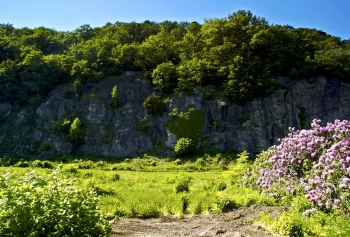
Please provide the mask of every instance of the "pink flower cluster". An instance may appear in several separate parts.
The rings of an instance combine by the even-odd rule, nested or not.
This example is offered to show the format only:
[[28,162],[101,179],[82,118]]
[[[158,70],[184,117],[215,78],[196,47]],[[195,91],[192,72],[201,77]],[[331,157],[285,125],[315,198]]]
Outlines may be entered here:
[[350,126],[350,122],[346,120],[341,121],[337,120],[333,123],[329,123],[324,127],[320,126],[320,120],[313,120],[311,130],[297,130],[290,128],[290,132],[287,137],[281,140],[279,145],[271,147],[264,153],[270,158],[265,162],[268,162],[270,168],[260,170],[260,176],[257,181],[258,187],[269,192],[278,192],[282,194],[287,192],[293,193],[301,187],[307,198],[318,208],[335,209],[340,209],[346,212],[350,212]]

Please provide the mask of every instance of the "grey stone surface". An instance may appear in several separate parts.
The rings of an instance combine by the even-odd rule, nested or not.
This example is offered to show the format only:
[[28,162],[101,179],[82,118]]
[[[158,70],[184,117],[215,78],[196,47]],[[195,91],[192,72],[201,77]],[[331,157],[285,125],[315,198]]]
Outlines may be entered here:
[[[52,149],[44,154],[56,153],[69,154],[73,152],[88,154],[100,154],[116,157],[135,157],[160,144],[167,145],[171,151],[175,145],[178,137],[170,132],[167,126],[170,112],[176,107],[178,112],[185,111],[190,107],[203,111],[205,115],[205,125],[198,143],[198,147],[215,147],[223,151],[240,151],[259,152],[277,143],[278,139],[288,134],[288,127],[303,128],[300,119],[301,114],[305,115],[305,123],[308,127],[314,118],[321,119],[323,123],[332,122],[336,119],[350,119],[350,86],[337,79],[327,79],[323,77],[290,83],[285,83],[285,89],[281,89],[263,99],[257,99],[244,105],[239,105],[218,100],[206,100],[204,93],[196,91],[191,95],[182,96],[172,95],[167,102],[168,112],[162,116],[156,117],[148,115],[143,106],[144,100],[154,92],[149,80],[143,79],[143,73],[127,72],[118,77],[109,77],[98,83],[84,85],[82,93],[78,95],[74,95],[72,84],[61,85],[52,91],[44,103],[34,110],[30,111],[21,110],[15,115],[10,104],[0,104],[0,115],[4,117],[12,113],[14,117],[11,130],[10,119],[0,124],[1,134],[0,145],[3,147],[9,144],[9,151],[17,153],[35,152],[40,154],[40,148],[45,144],[49,144]],[[66,135],[57,131],[57,121],[66,118],[73,119],[77,117],[83,122],[86,130],[84,144],[77,148],[70,143]],[[119,108],[114,108],[109,105],[112,87],[118,85],[119,99]],[[137,129],[137,125],[142,118],[150,128],[142,132]],[[28,118],[34,121],[30,125]],[[67,96],[70,92],[73,96]]]
[[0,106],[0,118],[4,118],[11,114],[12,107],[10,103],[6,102],[8,103],[1,103]]

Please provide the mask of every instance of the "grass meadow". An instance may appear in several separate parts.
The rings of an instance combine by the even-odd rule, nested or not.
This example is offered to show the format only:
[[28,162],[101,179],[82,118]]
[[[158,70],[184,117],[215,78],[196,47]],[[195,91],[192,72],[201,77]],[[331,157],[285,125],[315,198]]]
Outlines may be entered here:
[[34,169],[41,174],[50,174],[53,169],[59,169],[60,173],[75,180],[74,185],[80,188],[86,188],[94,190],[99,196],[99,206],[108,218],[121,217],[132,217],[145,218],[165,216],[181,217],[185,214],[217,213],[243,206],[248,206],[254,204],[274,205],[274,200],[264,195],[260,195],[258,191],[242,187],[241,180],[244,170],[250,165],[245,161],[240,163],[223,155],[219,154],[213,157],[208,156],[192,160],[168,159],[160,159],[150,156],[133,159],[126,159],[117,163],[76,159],[66,162],[51,162],[45,161],[20,162],[10,167],[0,167],[0,171],[9,170],[17,175],[22,175],[26,172]]
[[149,218],[167,216],[181,218],[186,214],[210,214],[233,210],[239,207],[248,206],[256,204],[273,206],[280,205],[287,207],[280,217],[272,217],[267,213],[261,216],[251,224],[261,225],[273,232],[285,236],[349,236],[350,230],[350,224],[349,217],[336,212],[327,212],[320,211],[309,216],[304,216],[303,212],[313,206],[302,194],[284,196],[278,199],[262,193],[258,190],[244,184],[242,179],[247,168],[251,167],[252,163],[246,152],[236,155],[227,154],[205,155],[197,158],[189,159],[166,158],[162,159],[146,155],[139,158],[119,160],[118,162],[95,159],[79,158],[68,159],[64,156],[61,160],[43,161],[17,161],[10,165],[0,167],[0,175],[9,171],[18,177],[34,170],[37,174],[48,177],[54,172],[58,172],[63,177],[73,181],[72,185],[78,189],[93,190],[98,196],[97,203],[105,218],[109,220],[116,220],[121,217]]

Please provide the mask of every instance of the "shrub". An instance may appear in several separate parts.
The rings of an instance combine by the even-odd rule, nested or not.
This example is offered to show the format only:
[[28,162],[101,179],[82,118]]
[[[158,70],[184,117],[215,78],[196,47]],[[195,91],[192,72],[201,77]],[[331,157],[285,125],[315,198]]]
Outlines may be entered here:
[[333,123],[329,123],[324,127],[320,126],[320,120],[314,120],[311,125],[312,129],[308,130],[297,130],[290,128],[291,133],[285,138],[281,140],[279,145],[272,147],[262,154],[261,159],[257,160],[255,166],[259,167],[259,172],[260,176],[257,181],[258,187],[270,193],[282,195],[299,191],[306,194],[306,197],[318,208],[335,209],[349,214],[350,210],[349,200],[350,198],[350,122],[346,120],[343,121],[337,120]]
[[228,209],[233,208],[235,207],[235,203],[232,201],[226,198],[216,198],[214,202],[215,204],[216,210],[218,210],[220,212],[224,211]]
[[149,165],[152,166],[157,166],[157,161],[153,160],[149,162]]
[[205,165],[205,162],[203,158],[197,158],[196,162],[196,166],[201,167]]
[[144,102],[143,105],[145,108],[147,113],[154,116],[162,116],[166,110],[166,106],[162,98],[158,96],[154,95],[150,95]]
[[30,165],[28,161],[20,161],[15,164],[14,163],[14,167],[29,167]]
[[226,189],[227,187],[226,183],[222,181],[220,182],[216,185],[216,190],[218,191],[222,191]]
[[169,114],[169,116],[173,117],[171,118],[176,118],[177,116],[177,108],[173,108],[173,109]]
[[284,212],[279,218],[279,219],[274,225],[274,230],[276,231],[283,236],[293,236],[298,237],[309,236],[310,232],[311,231],[307,230],[307,225],[304,224],[305,222],[300,214],[293,212]]
[[115,195],[115,193],[113,189],[111,187],[107,186],[97,185],[93,185],[92,187],[94,191],[95,191],[98,196],[107,195]]
[[119,101],[118,88],[116,84],[112,89],[110,102],[109,102],[111,106],[111,107],[116,108],[118,107]]
[[69,137],[71,141],[72,141],[75,146],[79,146],[80,145],[84,142],[85,136],[85,131],[82,123],[79,118],[75,118],[71,124],[70,126],[69,133]]
[[272,216],[266,213],[261,216],[259,222],[272,227],[271,230],[275,233],[281,234],[283,236],[329,236],[336,237],[349,236],[350,230],[350,222],[348,216],[343,215],[335,214],[331,212],[326,213],[322,212],[316,212],[311,214],[307,217],[303,216],[302,212],[308,208],[312,205],[305,197],[301,196],[297,196],[293,198],[292,204],[292,208],[287,211],[283,212],[280,216],[276,218],[272,218]]
[[82,90],[83,86],[83,83],[81,79],[76,79],[73,83],[74,91],[76,94],[80,94]]
[[180,138],[177,142],[174,149],[175,153],[180,157],[184,157],[193,155],[195,152],[195,147],[192,141],[192,139],[186,138]]
[[81,169],[91,169],[95,167],[95,165],[93,161],[87,160],[89,161],[84,161],[78,164],[78,168]]
[[175,191],[176,193],[183,192],[188,192],[189,190],[190,178],[188,177],[180,177],[177,181],[176,179],[175,186]]
[[89,178],[93,177],[93,172],[87,172],[85,173],[84,173],[83,177],[85,178]]
[[41,148],[41,150],[45,152],[45,151],[49,151],[51,148],[51,147],[48,143],[44,143]]
[[189,204],[189,199],[187,195],[182,195],[181,198],[182,207],[181,210],[182,213],[185,213],[187,208]]
[[49,161],[45,161],[35,160],[34,161],[30,163],[30,166],[34,168],[46,168],[51,169],[55,168],[55,164]]
[[100,160],[101,161],[97,161],[95,164],[96,167],[103,167],[107,165],[107,162]]
[[9,172],[0,175],[0,183],[1,193],[0,200],[1,204],[0,209],[0,235],[3,236],[109,236],[111,231],[111,226],[109,222],[103,219],[102,215],[97,206],[97,197],[95,192],[79,189],[72,185],[73,180],[62,178],[57,171],[53,172],[50,176],[44,177],[37,175],[34,170],[19,177]]
[[112,181],[119,181],[120,179],[120,174],[116,173],[113,173],[112,177]]
[[73,174],[77,174],[79,172],[77,167],[74,165],[67,165],[62,168],[62,172],[67,173]]
[[145,118],[140,120],[139,120],[137,124],[136,129],[140,131],[145,131],[149,129],[149,125],[146,123],[146,119]]
[[44,161],[43,164],[43,168],[54,169],[56,167],[54,163],[49,161]]
[[43,165],[42,161],[39,160],[35,160],[31,162],[30,166],[34,168],[42,168],[43,166]]
[[4,157],[0,158],[0,166],[6,167],[11,165],[12,161],[13,160],[9,157],[3,156]]
[[181,165],[182,163],[181,159],[176,159],[174,162],[175,165]]

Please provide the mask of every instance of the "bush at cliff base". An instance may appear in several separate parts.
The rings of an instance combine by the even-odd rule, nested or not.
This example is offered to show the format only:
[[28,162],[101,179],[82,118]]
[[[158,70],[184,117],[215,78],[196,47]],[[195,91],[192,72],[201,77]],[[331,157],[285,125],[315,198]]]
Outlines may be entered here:
[[195,146],[193,143],[192,139],[186,138],[180,138],[177,142],[175,146],[174,151],[175,152],[177,156],[182,157],[187,157],[193,155],[195,152]]
[[74,180],[67,179],[60,177],[58,170],[45,177],[40,176],[33,171],[19,177],[9,172],[0,174],[0,236],[110,236],[111,228],[110,222],[104,219],[97,205],[97,197],[94,192],[75,188],[72,184]]
[[313,208],[307,210],[303,213],[307,215],[318,210],[328,211],[335,211],[339,213],[350,214],[350,122],[346,120],[341,121],[337,120],[333,123],[327,123],[326,126],[320,126],[321,120],[313,120],[310,130],[296,130],[290,127],[290,132],[287,137],[279,141],[279,145],[273,146],[259,155],[252,168],[246,172],[245,180],[247,184],[251,183],[256,181],[255,185],[264,192],[274,196],[278,198],[290,194],[302,194],[313,204]]

